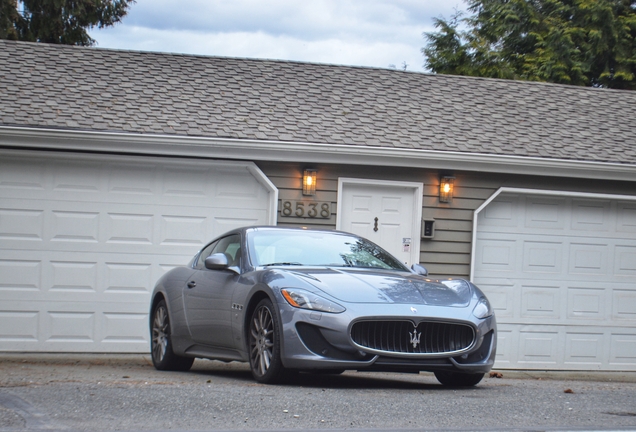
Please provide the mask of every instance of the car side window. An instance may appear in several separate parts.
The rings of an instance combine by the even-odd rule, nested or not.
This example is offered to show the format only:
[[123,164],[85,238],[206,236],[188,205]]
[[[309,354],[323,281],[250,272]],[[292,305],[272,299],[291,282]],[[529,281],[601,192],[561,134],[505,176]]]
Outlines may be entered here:
[[239,234],[235,234],[223,238],[218,241],[212,251],[212,253],[225,253],[228,260],[229,266],[240,266],[240,262],[241,250],[240,245],[241,243]]
[[200,269],[205,269],[205,260],[212,252],[214,248],[214,247],[218,245],[218,241],[216,241],[207,246],[203,249],[199,255],[197,263],[195,267],[195,268]]

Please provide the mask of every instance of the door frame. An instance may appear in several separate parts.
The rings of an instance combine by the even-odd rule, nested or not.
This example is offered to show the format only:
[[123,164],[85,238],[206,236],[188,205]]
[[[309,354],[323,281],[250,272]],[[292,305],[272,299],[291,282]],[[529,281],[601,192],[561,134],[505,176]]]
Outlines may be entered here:
[[398,187],[411,189],[413,196],[413,218],[411,228],[412,235],[411,244],[410,263],[420,263],[421,235],[421,227],[423,196],[423,183],[399,181],[384,180],[366,179],[339,177],[338,182],[337,215],[336,213],[336,229],[341,231],[342,215],[342,200],[344,188],[349,185],[381,186]]

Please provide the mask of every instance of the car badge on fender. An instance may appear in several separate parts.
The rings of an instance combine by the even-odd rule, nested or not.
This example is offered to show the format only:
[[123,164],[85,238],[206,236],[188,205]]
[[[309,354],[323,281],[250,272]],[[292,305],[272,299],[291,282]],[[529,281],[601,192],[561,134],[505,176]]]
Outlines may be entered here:
[[414,350],[419,345],[421,336],[421,332],[418,333],[415,329],[412,333],[410,332],[409,331],[410,338],[410,342],[413,346]]

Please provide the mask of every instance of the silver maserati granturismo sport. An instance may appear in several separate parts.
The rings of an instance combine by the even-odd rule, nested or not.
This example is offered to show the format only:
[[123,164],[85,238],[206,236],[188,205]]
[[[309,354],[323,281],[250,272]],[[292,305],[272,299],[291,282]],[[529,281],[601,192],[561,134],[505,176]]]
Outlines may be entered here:
[[492,368],[496,349],[496,322],[491,306],[483,293],[469,281],[458,279],[430,280],[423,266],[416,264],[409,269],[397,259],[373,243],[355,235],[343,232],[272,227],[247,227],[229,232],[214,240],[197,253],[188,265],[170,270],[157,283],[152,296],[150,315],[151,349],[153,363],[158,370],[189,370],[195,358],[249,362],[254,380],[263,383],[283,382],[299,372],[339,373],[345,371],[433,372],[441,384],[453,386],[474,386]]

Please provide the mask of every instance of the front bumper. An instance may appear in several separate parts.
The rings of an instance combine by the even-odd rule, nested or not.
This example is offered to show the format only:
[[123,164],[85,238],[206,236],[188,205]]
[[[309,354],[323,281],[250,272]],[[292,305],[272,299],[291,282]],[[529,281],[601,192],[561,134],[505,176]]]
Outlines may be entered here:
[[[331,314],[293,308],[285,303],[280,303],[280,309],[283,327],[282,360],[286,368],[302,370],[330,370],[387,371],[397,372],[442,371],[470,373],[486,373],[493,367],[496,350],[496,324],[494,316],[479,320],[472,315],[472,305],[466,308],[436,307],[425,307],[418,305],[418,315],[413,314],[406,305],[373,305],[359,304],[341,314]],[[454,322],[471,325],[475,332],[475,341],[470,348],[459,353],[443,354],[424,354],[416,355],[400,353],[381,353],[354,345],[349,333],[351,323],[361,319],[368,320],[402,320],[406,319],[414,321],[427,320]]]

